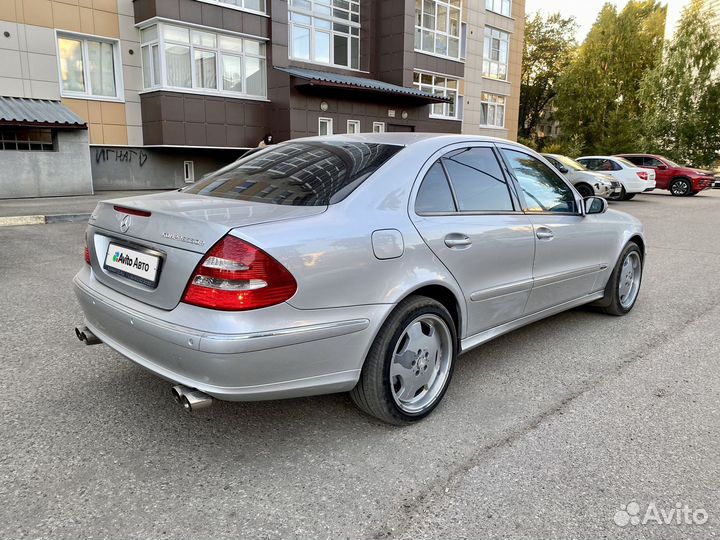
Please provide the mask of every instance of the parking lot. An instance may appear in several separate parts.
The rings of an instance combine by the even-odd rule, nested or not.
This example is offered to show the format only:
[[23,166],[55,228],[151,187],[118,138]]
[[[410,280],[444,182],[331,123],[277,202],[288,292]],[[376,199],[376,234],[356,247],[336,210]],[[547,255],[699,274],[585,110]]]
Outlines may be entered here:
[[[1,325],[0,330],[0,538],[244,538],[454,538],[511,537],[710,538],[720,533],[720,189],[693,197],[675,198],[662,191],[610,206],[634,214],[645,223],[649,248],[640,300],[628,317],[617,318],[577,309],[515,331],[461,357],[445,400],[427,420],[407,428],[390,427],[361,414],[345,395],[260,403],[221,403],[194,415],[185,414],[171,398],[169,385],[102,345],[88,347],[77,341],[72,328],[83,321],[70,282],[83,263],[83,224],[75,223],[0,228]],[[694,522],[616,524],[636,515],[632,502],[639,503],[641,521],[651,504],[660,514],[688,507],[697,518]]]

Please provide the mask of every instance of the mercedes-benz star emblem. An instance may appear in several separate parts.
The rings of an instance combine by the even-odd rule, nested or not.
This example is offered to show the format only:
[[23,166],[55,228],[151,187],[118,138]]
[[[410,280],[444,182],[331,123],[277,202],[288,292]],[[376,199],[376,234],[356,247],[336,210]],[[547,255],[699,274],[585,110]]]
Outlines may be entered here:
[[125,215],[122,219],[120,223],[120,229],[123,233],[127,232],[130,227],[131,223],[131,216],[129,215]]

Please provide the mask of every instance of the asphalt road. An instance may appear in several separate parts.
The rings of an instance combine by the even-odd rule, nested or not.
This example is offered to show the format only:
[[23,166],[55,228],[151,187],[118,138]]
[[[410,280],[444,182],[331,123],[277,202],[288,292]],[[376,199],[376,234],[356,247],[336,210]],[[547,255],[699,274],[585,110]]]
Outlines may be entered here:
[[[185,414],[170,398],[169,384],[133,365],[103,345],[88,348],[75,339],[72,328],[82,320],[69,283],[82,262],[83,225],[69,224],[0,228],[0,435],[0,538],[466,538],[495,537],[562,538],[711,538],[720,533],[720,190],[681,200],[659,193],[612,205],[640,217],[646,225],[650,250],[641,295],[634,312],[620,319],[581,310],[571,311],[506,335],[460,358],[450,390],[436,413],[418,425],[401,429],[383,425],[357,411],[345,395],[261,403],[221,403],[196,417]],[[634,516],[642,523],[619,527]],[[689,509],[677,524],[675,511]]]

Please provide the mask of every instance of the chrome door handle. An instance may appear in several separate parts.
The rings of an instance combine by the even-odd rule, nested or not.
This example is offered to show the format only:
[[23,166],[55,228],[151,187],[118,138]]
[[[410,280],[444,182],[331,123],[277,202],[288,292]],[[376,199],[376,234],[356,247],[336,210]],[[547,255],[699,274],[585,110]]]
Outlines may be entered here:
[[471,239],[465,235],[461,234],[454,233],[446,236],[444,240],[445,245],[451,249],[455,248],[459,248],[468,247],[472,245]]
[[554,238],[554,236],[553,231],[546,227],[539,227],[536,231],[536,237],[541,240],[550,240]]

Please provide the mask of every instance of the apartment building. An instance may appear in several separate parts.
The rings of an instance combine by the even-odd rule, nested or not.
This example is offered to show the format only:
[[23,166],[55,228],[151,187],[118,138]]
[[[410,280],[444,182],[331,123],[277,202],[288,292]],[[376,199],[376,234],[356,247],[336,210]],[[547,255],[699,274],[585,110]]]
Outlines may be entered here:
[[0,197],[12,197],[88,193],[91,189],[170,188],[190,183],[259,144],[267,133],[276,141],[317,134],[401,131],[486,134],[512,139],[516,137],[525,0],[1,0],[0,9],[0,95]]

